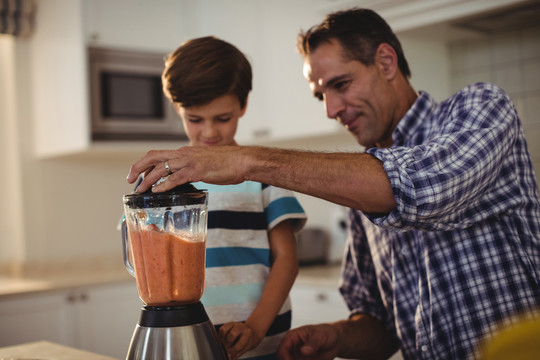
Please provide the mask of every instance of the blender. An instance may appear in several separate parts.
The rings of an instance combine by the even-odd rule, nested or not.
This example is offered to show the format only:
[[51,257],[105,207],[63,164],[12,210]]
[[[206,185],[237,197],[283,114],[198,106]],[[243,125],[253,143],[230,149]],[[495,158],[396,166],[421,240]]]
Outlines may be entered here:
[[135,277],[139,296],[144,303],[139,321],[132,336],[126,360],[153,359],[165,360],[188,359],[227,359],[226,354],[218,339],[216,331],[200,301],[204,288],[206,249],[207,215],[207,191],[197,189],[190,184],[184,184],[167,192],[159,193],[148,192],[140,194],[134,193],[123,197],[125,217],[122,228],[124,255],[124,262],[128,271]]

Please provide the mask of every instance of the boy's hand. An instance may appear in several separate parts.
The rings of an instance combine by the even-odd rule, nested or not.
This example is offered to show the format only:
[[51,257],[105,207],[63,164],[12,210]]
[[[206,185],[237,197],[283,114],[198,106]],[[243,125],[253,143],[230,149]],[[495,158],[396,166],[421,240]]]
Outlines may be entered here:
[[230,360],[235,360],[244,353],[254,348],[262,341],[262,337],[257,335],[253,329],[244,323],[240,322],[230,322],[223,325],[220,329],[219,336],[224,345]]

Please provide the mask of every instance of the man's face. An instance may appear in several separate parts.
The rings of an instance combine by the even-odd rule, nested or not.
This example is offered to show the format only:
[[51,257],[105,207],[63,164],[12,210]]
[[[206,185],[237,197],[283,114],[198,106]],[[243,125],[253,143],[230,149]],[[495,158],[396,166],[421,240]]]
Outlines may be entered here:
[[304,74],[315,97],[324,102],[327,116],[340,122],[356,139],[359,143],[367,148],[375,146],[384,147],[391,146],[392,140],[393,123],[391,113],[393,107],[390,102],[391,90],[387,80],[377,64],[366,66],[355,60],[345,60],[342,54],[342,47],[338,41],[320,44],[304,61]]

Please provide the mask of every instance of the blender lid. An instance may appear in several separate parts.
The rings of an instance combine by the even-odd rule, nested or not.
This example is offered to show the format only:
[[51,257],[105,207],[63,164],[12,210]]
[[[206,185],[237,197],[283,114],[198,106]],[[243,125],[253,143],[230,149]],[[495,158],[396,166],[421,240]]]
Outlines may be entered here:
[[124,203],[131,208],[151,208],[172,206],[206,204],[207,198],[207,190],[198,189],[190,183],[186,183],[164,192],[154,193],[150,189],[143,193],[134,193],[123,196]]

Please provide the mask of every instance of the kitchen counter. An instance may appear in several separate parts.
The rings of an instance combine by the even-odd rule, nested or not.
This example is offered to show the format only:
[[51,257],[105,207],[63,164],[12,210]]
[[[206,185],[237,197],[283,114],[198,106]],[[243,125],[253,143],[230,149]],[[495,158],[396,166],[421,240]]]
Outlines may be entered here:
[[18,275],[0,275],[0,299],[6,297],[40,292],[60,290],[125,281],[134,281],[134,278],[129,274],[121,261],[111,262],[93,262],[73,264],[68,264],[36,270],[30,270]]
[[80,360],[118,360],[111,357],[84,351],[69,347],[45,341],[38,341],[40,342],[35,342],[0,348],[0,359],[28,359],[67,360],[71,360],[75,359]]
[[[101,264],[94,266],[72,266],[45,271],[28,273],[23,275],[15,276],[0,275],[0,298],[25,294],[29,294],[39,292],[60,290],[81,287],[124,281],[134,281],[134,278],[130,275],[122,264],[110,266]],[[329,264],[327,265],[321,265],[301,266],[295,283],[301,285],[329,286],[337,288],[340,275],[340,264]]]
[[295,284],[309,286],[323,286],[334,287],[337,289],[340,277],[341,265],[339,264],[324,264],[320,265],[301,266]]

